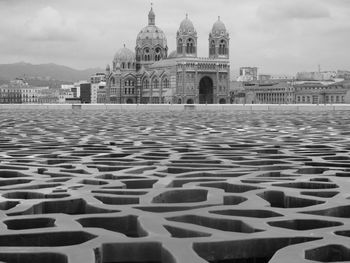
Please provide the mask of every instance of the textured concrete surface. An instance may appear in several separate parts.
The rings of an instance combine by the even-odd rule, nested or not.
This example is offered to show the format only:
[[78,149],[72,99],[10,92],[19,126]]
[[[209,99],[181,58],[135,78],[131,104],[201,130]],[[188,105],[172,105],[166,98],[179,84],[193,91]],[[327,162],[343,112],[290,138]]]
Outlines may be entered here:
[[14,110],[1,109],[0,117],[0,261],[12,263],[66,263],[158,262],[175,263],[236,262],[240,263],[283,262],[350,262],[350,123],[347,111],[304,112],[296,111],[171,111],[91,111],[63,109],[59,110]]
[[92,110],[94,111],[99,110],[119,110],[126,111],[130,110],[135,111],[182,111],[186,110],[203,111],[229,111],[233,112],[240,111],[295,111],[299,112],[314,111],[350,111],[350,104],[306,104],[232,104],[157,104],[0,104],[0,110],[33,110],[37,109],[48,110],[65,110],[69,109]]

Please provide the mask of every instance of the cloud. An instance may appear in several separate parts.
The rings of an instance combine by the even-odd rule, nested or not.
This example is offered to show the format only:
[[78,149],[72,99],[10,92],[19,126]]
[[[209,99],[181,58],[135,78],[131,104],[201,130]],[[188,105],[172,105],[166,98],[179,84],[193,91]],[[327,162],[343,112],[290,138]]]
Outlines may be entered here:
[[303,19],[303,20],[310,19],[314,19],[329,18],[331,15],[330,10],[321,4],[319,0],[307,0],[283,1],[280,0],[276,1],[271,0],[268,3],[260,5],[257,10],[257,16],[263,19],[268,20],[280,20]]
[[26,28],[27,30],[26,35],[28,39],[35,41],[74,41],[77,37],[77,28],[75,22],[64,17],[62,15],[59,11],[49,6],[43,8],[38,11],[36,15],[28,20],[26,24]]
[[[262,72],[271,73],[296,72],[302,70],[312,70],[319,64],[328,69],[349,68],[350,55],[348,51],[350,20],[350,0],[220,0],[204,2],[200,0],[153,0],[153,7],[156,14],[156,23],[167,35],[169,51],[176,48],[176,33],[182,20],[187,12],[198,33],[198,56],[208,56],[208,35],[219,14],[230,33],[230,47],[231,69],[246,65],[259,67]],[[147,15],[150,8],[150,2],[142,0],[117,1],[113,0],[103,0],[103,4],[97,4],[97,0],[0,0],[0,15],[2,19],[0,25],[0,55],[2,63],[21,61],[36,63],[46,63],[53,62],[79,68],[94,67],[98,66],[103,67],[112,60],[115,52],[125,43],[128,48],[134,50],[137,33],[147,24]]]

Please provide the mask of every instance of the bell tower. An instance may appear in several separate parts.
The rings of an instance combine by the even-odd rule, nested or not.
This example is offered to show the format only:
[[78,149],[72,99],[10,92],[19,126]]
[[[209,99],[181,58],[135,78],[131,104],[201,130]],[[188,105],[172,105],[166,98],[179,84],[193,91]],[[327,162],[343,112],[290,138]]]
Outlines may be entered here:
[[209,35],[209,57],[212,58],[220,58],[229,59],[229,33],[228,33],[224,24],[221,20],[219,16],[217,21],[213,25],[211,33]]
[[177,32],[177,38],[176,36],[177,45],[176,43],[177,49],[177,56],[180,57],[197,57],[197,33],[190,19],[189,19],[187,14],[186,13],[186,18],[181,22],[179,30]]

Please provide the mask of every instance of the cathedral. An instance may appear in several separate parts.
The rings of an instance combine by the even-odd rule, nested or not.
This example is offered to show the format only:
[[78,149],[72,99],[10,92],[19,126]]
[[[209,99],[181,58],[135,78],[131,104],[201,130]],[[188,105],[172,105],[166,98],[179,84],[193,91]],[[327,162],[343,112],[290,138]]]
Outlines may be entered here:
[[152,104],[167,103],[190,104],[196,103],[205,104],[218,103],[222,104],[229,103],[230,66],[229,61],[229,34],[220,18],[213,24],[208,43],[208,50],[209,56],[204,58],[197,56],[198,39],[196,30],[188,16],[181,22],[176,35],[176,50],[169,53],[165,33],[156,25],[155,14],[152,7],[148,15],[148,25],[139,32],[136,41],[135,53],[124,45],[115,55],[111,66],[107,64],[106,71],[106,94],[108,103],[137,103]]

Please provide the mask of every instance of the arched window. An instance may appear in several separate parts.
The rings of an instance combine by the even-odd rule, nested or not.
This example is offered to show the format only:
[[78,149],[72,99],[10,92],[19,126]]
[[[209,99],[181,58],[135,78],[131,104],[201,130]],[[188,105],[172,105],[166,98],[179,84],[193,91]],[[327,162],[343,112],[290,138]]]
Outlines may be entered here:
[[149,48],[145,48],[144,51],[144,61],[150,61],[150,52]]
[[163,78],[162,85],[162,89],[168,89],[169,87],[169,80],[167,78]]
[[128,63],[128,69],[132,68],[131,67],[131,63],[129,61]]
[[215,55],[215,42],[213,39],[210,44],[210,55]]
[[226,42],[225,40],[221,40],[219,46],[219,55],[226,55],[227,53],[227,47]]
[[142,85],[144,89],[148,89],[149,87],[149,83],[147,79],[144,79],[143,84],[144,85]]
[[152,88],[154,89],[158,89],[158,79],[153,79]]
[[179,39],[178,41],[177,52],[178,54],[182,54],[183,50],[183,43],[182,39]]
[[194,40],[191,38],[187,40],[186,51],[187,54],[191,54],[195,53]]
[[155,51],[155,61],[159,61],[161,58],[161,50],[158,46]]
[[111,80],[111,84],[114,85],[115,85],[115,78],[112,77]]

